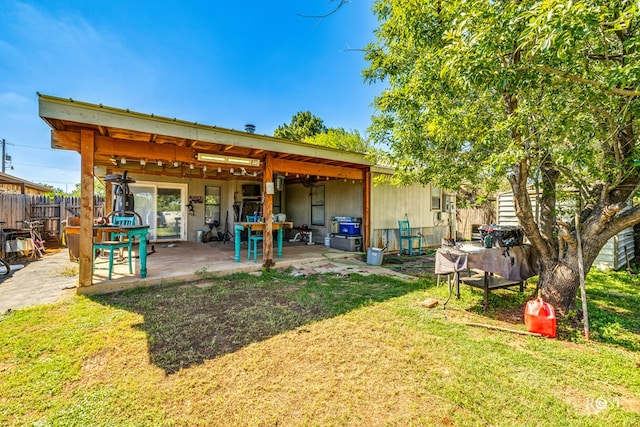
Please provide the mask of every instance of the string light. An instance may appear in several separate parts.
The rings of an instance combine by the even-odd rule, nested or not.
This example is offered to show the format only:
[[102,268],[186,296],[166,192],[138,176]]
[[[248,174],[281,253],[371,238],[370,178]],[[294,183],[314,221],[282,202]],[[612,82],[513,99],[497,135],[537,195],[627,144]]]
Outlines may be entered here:
[[158,160],[157,163],[158,166],[161,167],[162,167],[163,164],[161,160]]

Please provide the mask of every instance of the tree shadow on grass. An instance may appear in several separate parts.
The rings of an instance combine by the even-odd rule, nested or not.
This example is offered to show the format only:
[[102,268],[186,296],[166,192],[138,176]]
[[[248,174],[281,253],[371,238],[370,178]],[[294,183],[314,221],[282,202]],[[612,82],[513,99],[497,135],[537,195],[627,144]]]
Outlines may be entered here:
[[327,274],[302,277],[294,277],[284,272],[272,272],[259,275],[240,274],[222,277],[209,277],[197,282],[182,285],[176,284],[150,288],[142,288],[113,294],[92,296],[95,301],[140,314],[144,317],[144,322],[136,326],[147,333],[150,361],[170,374],[213,358],[233,352],[249,344],[261,341],[286,331],[295,329],[306,324],[339,315],[361,307],[413,292],[422,286],[417,282],[409,283],[387,277],[358,275],[340,276]]

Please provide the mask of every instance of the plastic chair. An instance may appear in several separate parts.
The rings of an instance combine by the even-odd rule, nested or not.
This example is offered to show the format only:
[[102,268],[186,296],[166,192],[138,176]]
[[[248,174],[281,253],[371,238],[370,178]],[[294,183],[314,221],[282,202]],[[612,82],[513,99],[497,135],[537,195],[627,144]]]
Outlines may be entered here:
[[404,244],[406,241],[408,245],[407,251],[410,257],[413,255],[413,242],[418,240],[418,255],[421,255],[421,250],[423,243],[423,236],[419,234],[412,235],[410,225],[408,220],[398,220],[399,228],[400,249],[400,253],[402,256]]

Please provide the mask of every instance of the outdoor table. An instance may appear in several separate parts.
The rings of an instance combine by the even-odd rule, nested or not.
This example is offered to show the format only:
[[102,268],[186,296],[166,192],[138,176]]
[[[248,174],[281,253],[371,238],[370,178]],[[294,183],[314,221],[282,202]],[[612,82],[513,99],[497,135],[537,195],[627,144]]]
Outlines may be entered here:
[[147,225],[96,225],[94,228],[94,235],[97,241],[102,241],[102,234],[107,233],[126,233],[129,240],[137,236],[139,237],[140,276],[144,279],[147,275],[147,268],[146,264],[147,258],[147,241],[146,237],[148,232],[149,226]]
[[[455,274],[456,292],[457,297],[460,298],[460,281],[468,285],[484,289],[484,310],[488,309],[488,294],[490,290],[520,285],[520,291],[523,291],[523,281],[538,274],[537,255],[532,246],[527,244],[518,246],[485,248],[481,246],[467,244],[459,247],[442,247],[436,251],[435,274]],[[478,276],[460,278],[460,270],[475,269],[483,272]]]
[[[234,227],[235,259],[236,262],[240,262],[241,232],[245,229],[249,229],[251,232],[264,230],[265,222],[237,222]],[[294,222],[273,222],[272,227],[273,231],[278,231],[277,240],[277,257],[281,259],[282,255],[283,228],[292,228]]]

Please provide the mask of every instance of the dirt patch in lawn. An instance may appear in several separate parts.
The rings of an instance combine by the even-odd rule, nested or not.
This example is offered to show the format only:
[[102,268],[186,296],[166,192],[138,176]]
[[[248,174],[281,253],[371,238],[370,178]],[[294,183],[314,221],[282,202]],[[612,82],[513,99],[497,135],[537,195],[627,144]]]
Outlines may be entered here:
[[141,314],[145,321],[135,326],[146,332],[151,362],[170,373],[237,350],[254,342],[259,342],[288,330],[294,330],[307,324],[348,312],[354,309],[412,292],[420,287],[420,283],[407,283],[390,277],[326,274],[295,278],[286,272],[257,275],[243,274],[219,278],[211,277],[198,282],[145,289],[138,289],[121,293],[92,297],[97,301]]

